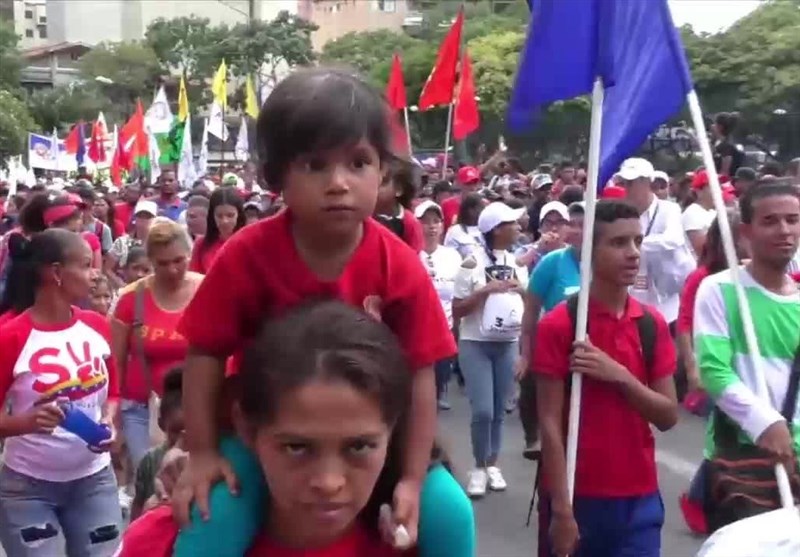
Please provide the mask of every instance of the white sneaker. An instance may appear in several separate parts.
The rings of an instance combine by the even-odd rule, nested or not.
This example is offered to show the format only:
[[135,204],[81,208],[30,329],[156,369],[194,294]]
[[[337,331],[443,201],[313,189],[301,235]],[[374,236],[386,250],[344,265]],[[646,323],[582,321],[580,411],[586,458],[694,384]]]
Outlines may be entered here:
[[493,491],[503,491],[507,489],[507,484],[502,474],[500,469],[497,467],[488,467],[486,471],[488,478],[488,488]]
[[486,495],[487,485],[488,478],[486,470],[482,469],[475,469],[470,472],[468,476],[467,495],[472,498],[480,498]]

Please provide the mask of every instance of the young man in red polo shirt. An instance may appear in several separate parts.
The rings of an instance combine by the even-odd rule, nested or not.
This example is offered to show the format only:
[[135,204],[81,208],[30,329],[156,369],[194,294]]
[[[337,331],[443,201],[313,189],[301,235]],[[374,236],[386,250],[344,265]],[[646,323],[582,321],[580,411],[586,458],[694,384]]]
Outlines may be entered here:
[[[677,402],[673,379],[677,358],[665,319],[654,309],[642,305],[627,294],[638,273],[642,233],[637,209],[619,200],[602,200],[597,203],[593,253],[593,277],[590,290],[587,342],[573,342],[575,326],[565,301],[542,318],[537,329],[531,368],[536,375],[538,412],[542,438],[543,498],[539,556],[608,557],[631,555],[638,557],[659,557],[664,510],[658,488],[651,423],[661,431],[672,428],[677,420]],[[568,414],[570,373],[584,373],[574,498],[571,502],[568,492],[565,449]],[[652,358],[649,368],[645,361],[638,320],[647,316],[653,323]]]

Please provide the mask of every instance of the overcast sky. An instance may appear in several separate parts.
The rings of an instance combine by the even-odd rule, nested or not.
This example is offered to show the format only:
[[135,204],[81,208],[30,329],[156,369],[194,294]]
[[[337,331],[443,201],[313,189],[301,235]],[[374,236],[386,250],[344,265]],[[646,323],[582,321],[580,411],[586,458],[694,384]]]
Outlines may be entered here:
[[671,10],[674,22],[678,27],[688,23],[692,25],[695,31],[712,33],[726,29],[731,26],[734,22],[748,14],[760,4],[762,0],[668,0]]

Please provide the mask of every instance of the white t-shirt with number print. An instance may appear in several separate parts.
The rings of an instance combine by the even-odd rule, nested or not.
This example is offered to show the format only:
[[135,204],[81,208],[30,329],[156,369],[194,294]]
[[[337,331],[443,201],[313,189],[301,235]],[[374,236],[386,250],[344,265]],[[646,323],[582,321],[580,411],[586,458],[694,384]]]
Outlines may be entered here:
[[[528,284],[528,272],[526,267],[517,265],[515,256],[509,251],[494,250],[493,254],[496,261],[491,261],[485,249],[479,249],[474,251],[472,255],[466,259],[456,279],[454,297],[460,299],[464,299],[480,288],[487,284],[487,270],[494,268],[509,268],[514,277],[523,287]],[[482,328],[483,311],[484,307],[482,306],[460,320],[459,338],[464,340],[481,341],[493,341],[498,339],[485,334]],[[465,267],[472,260],[476,261],[473,269]],[[502,339],[506,340],[517,340],[515,339]]]
[[[110,329],[107,319],[96,313],[73,307],[73,318],[69,323],[53,326],[41,325],[33,322],[28,311],[0,327],[0,397],[10,404],[12,416],[28,413],[35,404],[65,398],[95,421],[99,423],[108,395],[117,396],[118,388],[115,369],[111,358]],[[15,471],[37,479],[55,482],[65,482],[87,477],[110,465],[109,453],[97,453],[90,451],[85,442],[75,435],[57,426],[52,434],[29,434],[7,438],[5,446],[4,464]]]

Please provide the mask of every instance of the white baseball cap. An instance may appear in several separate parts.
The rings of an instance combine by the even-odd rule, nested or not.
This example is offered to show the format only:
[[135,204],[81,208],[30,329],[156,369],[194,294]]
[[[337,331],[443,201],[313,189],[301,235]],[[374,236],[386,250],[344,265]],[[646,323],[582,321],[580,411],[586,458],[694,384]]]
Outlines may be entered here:
[[478,228],[481,233],[485,234],[491,231],[501,224],[516,222],[525,214],[526,208],[513,209],[502,202],[493,202],[486,206],[479,215],[478,224]]
[[153,217],[156,217],[158,214],[158,208],[157,204],[153,201],[149,200],[141,200],[136,203],[133,214],[136,215],[140,213],[145,213],[149,214]]
[[628,181],[641,178],[652,179],[654,178],[655,170],[652,164],[644,158],[629,158],[623,162],[617,175],[624,180]]
[[569,221],[569,216],[568,209],[566,205],[559,201],[550,201],[544,205],[540,211],[539,216],[539,221],[540,223],[544,221],[544,219],[549,213],[554,212],[558,213],[565,221]]
[[431,200],[426,200],[418,205],[414,210],[414,215],[417,219],[421,219],[427,211],[433,210],[437,212],[440,218],[443,218],[443,212],[441,208],[438,204]]
[[655,171],[653,174],[653,180],[655,180],[659,179],[664,181],[669,184],[669,177],[667,173],[663,171]]

